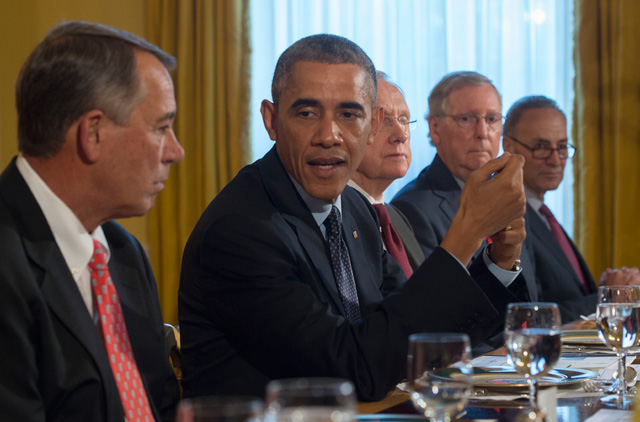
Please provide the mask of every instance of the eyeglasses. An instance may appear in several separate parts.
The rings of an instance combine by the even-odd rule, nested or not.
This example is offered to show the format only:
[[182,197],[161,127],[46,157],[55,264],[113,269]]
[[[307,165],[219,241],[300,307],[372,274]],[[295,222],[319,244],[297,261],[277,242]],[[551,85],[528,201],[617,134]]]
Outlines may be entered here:
[[576,148],[570,144],[563,144],[556,148],[551,148],[548,146],[541,144],[537,144],[536,146],[532,147],[529,146],[512,136],[507,136],[515,142],[521,145],[530,151],[531,151],[532,157],[538,159],[548,159],[552,155],[554,151],[557,151],[560,159],[572,158],[575,154]]
[[416,129],[417,124],[417,120],[410,121],[409,119],[404,116],[395,117],[387,116],[385,115],[382,121],[382,124],[379,130],[382,131],[390,130],[393,126],[394,122],[397,121],[405,132]]
[[477,114],[471,113],[465,113],[457,115],[444,115],[453,118],[459,126],[464,129],[468,129],[475,128],[479,122],[481,118],[484,119],[486,124],[492,129],[496,130],[502,127],[503,117],[501,114],[489,114],[482,116]]

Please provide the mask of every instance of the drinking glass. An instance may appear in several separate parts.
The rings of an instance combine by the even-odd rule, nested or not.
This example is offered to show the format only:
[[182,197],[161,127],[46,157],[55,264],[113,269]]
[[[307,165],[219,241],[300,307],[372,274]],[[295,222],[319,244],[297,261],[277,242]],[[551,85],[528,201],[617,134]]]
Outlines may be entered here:
[[270,381],[266,388],[266,401],[265,422],[349,422],[354,420],[357,410],[357,403],[353,384],[347,380],[335,378],[294,378]]
[[264,408],[263,400],[256,397],[242,396],[206,396],[182,400],[178,408],[176,418],[177,422],[260,422]]
[[629,350],[638,347],[640,340],[639,331],[640,325],[640,287],[634,286],[604,286],[599,288],[596,320],[599,336],[606,346],[615,351],[618,357],[618,389],[617,394],[603,397],[602,401],[622,409],[628,409],[632,403],[631,396],[627,391],[626,381],[624,377],[626,364],[626,355]]
[[528,383],[530,404],[531,408],[536,412],[541,412],[538,403],[538,379],[553,368],[560,356],[562,343],[561,336],[561,320],[557,303],[540,303],[530,302],[528,303],[512,303],[508,305],[505,326],[505,347],[509,363],[513,365],[518,373],[524,376]]
[[410,335],[407,368],[407,382],[413,406],[432,421],[442,421],[454,419],[459,412],[463,409],[470,395],[472,388],[471,380],[473,371],[471,362],[470,341],[466,334],[454,333],[419,333]]

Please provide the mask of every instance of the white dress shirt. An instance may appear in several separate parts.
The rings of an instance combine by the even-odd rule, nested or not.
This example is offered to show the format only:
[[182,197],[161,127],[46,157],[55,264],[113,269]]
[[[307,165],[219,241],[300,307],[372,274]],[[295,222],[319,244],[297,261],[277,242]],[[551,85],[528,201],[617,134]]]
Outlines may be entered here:
[[94,318],[94,322],[97,322],[97,313],[94,308],[92,291],[90,283],[90,271],[88,264],[93,254],[93,239],[99,240],[105,252],[105,259],[108,263],[110,252],[106,238],[100,225],[92,234],[88,233],[74,212],[58,197],[53,192],[29,164],[27,160],[20,154],[17,160],[17,167],[40,207],[45,217],[72,276],[78,287],[83,300],[89,312]]

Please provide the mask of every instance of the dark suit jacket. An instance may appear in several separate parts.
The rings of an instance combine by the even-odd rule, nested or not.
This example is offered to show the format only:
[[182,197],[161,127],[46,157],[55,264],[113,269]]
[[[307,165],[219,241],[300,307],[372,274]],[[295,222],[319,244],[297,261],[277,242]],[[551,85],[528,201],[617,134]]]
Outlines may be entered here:
[[[43,214],[16,166],[14,160],[0,176],[0,336],[3,344],[0,361],[0,419],[16,421],[124,421],[123,408],[107,357],[103,340],[92,320]],[[141,245],[119,225],[110,221],[103,228],[111,250],[109,269],[120,299],[134,353],[156,420],[172,421],[179,394],[178,386],[164,351],[163,325],[154,277]]]
[[531,242],[536,265],[536,278],[541,290],[540,295],[540,300],[558,303],[561,312],[562,322],[568,322],[579,319],[580,315],[589,315],[596,311],[597,302],[596,285],[591,273],[578,249],[569,237],[569,240],[589,285],[589,291],[585,292],[580,280],[551,232],[536,212],[528,204],[525,217],[527,222],[528,238]]
[[[453,176],[439,156],[436,155],[431,165],[425,168],[417,177],[398,192],[390,203],[402,211],[411,224],[416,237],[426,257],[430,254],[443,240],[458,209],[460,196],[462,191]],[[521,254],[522,272],[527,290],[528,298],[519,293],[517,299],[536,301],[538,297],[538,289],[535,283],[535,270],[531,252],[527,248],[524,243]],[[473,261],[481,259],[480,252],[484,250],[484,246],[475,253]]]
[[390,204],[385,204],[390,216],[391,223],[401,239],[411,267],[414,271],[421,265],[425,258],[424,254],[416,238],[412,228],[408,220],[397,207]]
[[[213,394],[263,394],[265,385],[270,379],[303,376],[330,376],[351,379],[362,401],[383,398],[405,374],[408,334],[425,331],[460,331],[470,333],[473,342],[481,340],[497,328],[504,317],[452,256],[437,248],[407,282],[399,266],[382,247],[378,220],[373,208],[364,197],[348,186],[342,194],[342,210],[344,235],[350,254],[363,317],[362,324],[351,325],[346,318],[336,285],[325,241],[311,213],[296,190],[273,148],[264,158],[244,168],[208,206],[191,234],[184,252],[179,294],[179,315],[181,331],[184,397]],[[502,310],[503,303],[494,304]]]

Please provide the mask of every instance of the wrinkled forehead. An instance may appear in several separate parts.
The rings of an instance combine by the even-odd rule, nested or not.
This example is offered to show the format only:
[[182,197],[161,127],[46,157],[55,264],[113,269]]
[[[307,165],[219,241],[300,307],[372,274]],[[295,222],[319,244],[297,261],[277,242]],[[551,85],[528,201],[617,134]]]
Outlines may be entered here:
[[372,99],[371,106],[373,108],[377,97],[378,89],[378,84],[377,79],[370,73],[368,69],[358,63],[321,61],[309,60],[296,60],[289,64],[282,76],[277,82],[274,78],[274,88],[277,89],[277,93],[274,97],[274,100],[280,97],[284,91],[294,83],[294,79],[299,79],[300,73],[305,72],[308,68],[313,70],[318,68],[331,69],[341,69],[344,71],[350,67],[353,71],[357,69],[359,74],[357,79],[354,79],[354,84],[358,84],[357,89],[366,89],[368,97]]
[[473,85],[467,85],[458,87],[452,90],[445,98],[444,104],[446,112],[468,112],[466,111],[479,112],[489,110],[500,112],[502,107],[501,98],[497,90],[490,84],[478,84]]
[[317,62],[302,61],[296,63],[292,68],[287,81],[281,93],[278,107],[288,108],[293,103],[299,102],[300,100],[308,102],[313,101],[320,103],[327,101],[334,101],[344,103],[356,102],[366,109],[372,109],[374,105],[369,78],[366,73],[360,66],[353,64],[336,64]]

